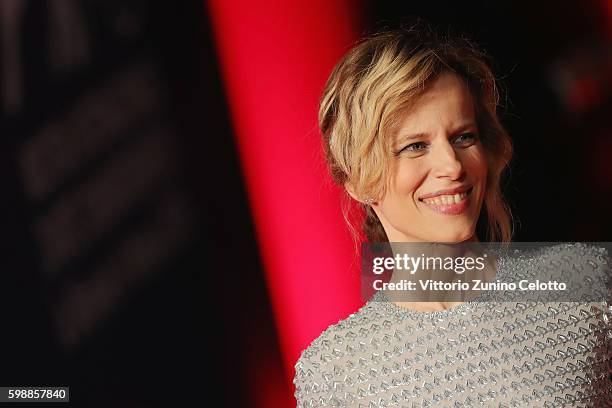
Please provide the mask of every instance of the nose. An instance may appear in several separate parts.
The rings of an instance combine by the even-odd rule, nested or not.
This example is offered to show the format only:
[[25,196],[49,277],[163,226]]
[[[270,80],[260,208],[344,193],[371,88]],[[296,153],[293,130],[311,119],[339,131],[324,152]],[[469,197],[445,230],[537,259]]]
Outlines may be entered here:
[[447,178],[451,180],[458,180],[464,175],[465,169],[460,156],[453,146],[445,139],[444,141],[437,143],[437,146],[432,146],[432,154],[429,156],[432,160],[432,169],[434,176],[441,178]]

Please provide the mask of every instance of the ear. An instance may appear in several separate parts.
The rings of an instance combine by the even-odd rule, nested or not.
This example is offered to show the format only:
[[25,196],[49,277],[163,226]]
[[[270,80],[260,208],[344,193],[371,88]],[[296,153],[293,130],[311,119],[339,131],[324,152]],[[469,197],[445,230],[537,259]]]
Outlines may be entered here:
[[344,185],[345,188],[348,193],[351,197],[357,201],[361,201],[355,193],[353,188],[351,184],[347,181]]

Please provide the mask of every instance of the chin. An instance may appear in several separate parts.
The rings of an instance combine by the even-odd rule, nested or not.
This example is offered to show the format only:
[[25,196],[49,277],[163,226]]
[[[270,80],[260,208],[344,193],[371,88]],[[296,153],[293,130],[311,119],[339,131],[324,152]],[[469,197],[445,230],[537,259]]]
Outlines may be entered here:
[[460,230],[455,232],[447,231],[443,234],[436,236],[436,239],[431,242],[457,243],[460,243],[468,240],[472,238],[474,234],[474,230]]

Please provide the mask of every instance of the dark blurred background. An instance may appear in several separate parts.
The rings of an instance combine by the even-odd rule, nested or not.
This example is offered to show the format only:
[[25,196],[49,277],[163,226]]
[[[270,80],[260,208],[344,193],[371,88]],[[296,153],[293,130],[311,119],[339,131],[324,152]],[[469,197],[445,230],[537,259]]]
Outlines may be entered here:
[[[283,367],[221,78],[209,14],[204,1],[157,2],[141,0],[1,0],[0,53],[2,219],[0,385],[70,385],[72,407],[262,406],[261,392],[275,393],[278,406],[294,406],[290,383]],[[517,218],[515,241],[611,241],[612,158],[612,6],[609,1],[429,1],[421,2],[366,1],[354,4],[363,12],[364,29],[396,25],[413,14],[472,36],[496,60],[495,70],[502,84],[502,120],[513,137],[516,153],[505,191]],[[230,281],[226,259],[241,271],[240,282]],[[255,389],[257,376],[266,376],[275,389]],[[231,282],[239,296],[226,297],[218,288]]]

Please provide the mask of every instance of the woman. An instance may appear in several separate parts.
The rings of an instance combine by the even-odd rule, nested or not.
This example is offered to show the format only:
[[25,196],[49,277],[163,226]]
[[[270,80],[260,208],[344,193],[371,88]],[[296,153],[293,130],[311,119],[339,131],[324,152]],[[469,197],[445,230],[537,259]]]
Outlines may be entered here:
[[[362,41],[339,62],[328,81],[320,105],[319,120],[332,177],[365,209],[364,232],[369,242],[450,243],[479,242],[475,229],[480,218],[487,224],[489,241],[511,241],[511,217],[500,192],[500,179],[512,155],[511,141],[496,115],[498,95],[494,77],[483,54],[474,44],[462,38],[442,37],[420,20],[410,28],[380,33]],[[393,302],[380,291],[357,312],[327,329],[303,352],[295,367],[295,394],[299,407],[323,407],[528,406],[612,406],[612,380],[610,311],[606,302],[575,303],[409,302]],[[534,272],[534,262],[580,266],[597,259],[604,274],[610,264],[606,250],[581,244],[564,244],[505,261],[504,271],[517,276]]]

